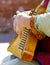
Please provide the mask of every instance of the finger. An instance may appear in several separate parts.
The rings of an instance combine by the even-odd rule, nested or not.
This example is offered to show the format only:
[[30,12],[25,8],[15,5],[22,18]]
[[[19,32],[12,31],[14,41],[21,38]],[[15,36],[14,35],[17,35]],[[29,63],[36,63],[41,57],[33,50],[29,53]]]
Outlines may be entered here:
[[18,26],[16,26],[16,30],[15,30],[18,35],[20,32],[20,30]]
[[16,22],[14,20],[13,25],[13,29],[15,32],[16,28]]

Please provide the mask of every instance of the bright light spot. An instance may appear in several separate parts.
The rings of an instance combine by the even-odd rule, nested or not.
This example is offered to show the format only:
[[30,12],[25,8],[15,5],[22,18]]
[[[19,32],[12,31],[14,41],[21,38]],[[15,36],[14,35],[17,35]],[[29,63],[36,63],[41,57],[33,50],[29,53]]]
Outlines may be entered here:
[[[9,45],[9,43],[0,43],[0,63],[2,63],[2,62],[7,56],[11,55],[11,53],[7,51],[7,49]],[[8,60],[8,59],[7,58],[7,60]]]
[[4,0],[2,2],[2,4],[5,4],[7,2]]

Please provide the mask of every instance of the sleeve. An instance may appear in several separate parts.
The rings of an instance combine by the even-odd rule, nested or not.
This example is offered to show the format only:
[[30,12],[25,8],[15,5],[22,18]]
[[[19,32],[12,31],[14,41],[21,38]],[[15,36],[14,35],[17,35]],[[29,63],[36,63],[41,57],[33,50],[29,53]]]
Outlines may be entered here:
[[34,26],[37,31],[41,34],[43,34],[49,37],[50,37],[50,13],[43,13],[45,14],[36,15],[34,19]]
[[[48,53],[43,52],[39,52],[39,53],[35,55],[34,60],[38,62],[39,64],[40,65],[50,65],[50,54]],[[45,61],[46,61],[46,62],[45,63]]]

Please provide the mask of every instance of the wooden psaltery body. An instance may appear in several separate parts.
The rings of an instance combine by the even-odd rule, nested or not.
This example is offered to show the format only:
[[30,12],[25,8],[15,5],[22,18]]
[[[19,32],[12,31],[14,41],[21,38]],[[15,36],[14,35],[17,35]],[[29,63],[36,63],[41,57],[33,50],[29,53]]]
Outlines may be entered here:
[[20,34],[13,39],[10,43],[9,48],[8,46],[8,51],[10,51],[12,53],[14,53],[12,54],[19,58],[25,61],[32,61],[35,51],[36,46],[37,44],[37,40],[30,30],[29,30],[25,28],[24,28]]

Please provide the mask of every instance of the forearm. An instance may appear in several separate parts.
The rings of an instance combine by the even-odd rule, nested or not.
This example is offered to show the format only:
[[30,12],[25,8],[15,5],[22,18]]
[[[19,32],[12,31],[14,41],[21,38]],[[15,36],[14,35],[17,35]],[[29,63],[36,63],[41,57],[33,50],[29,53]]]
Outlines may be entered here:
[[[36,15],[34,18],[34,25],[32,29],[31,27],[32,31],[34,27],[38,33],[39,31],[39,34],[43,34],[42,35],[50,37],[50,13],[44,13],[46,14]],[[34,34],[34,31],[33,32]]]

